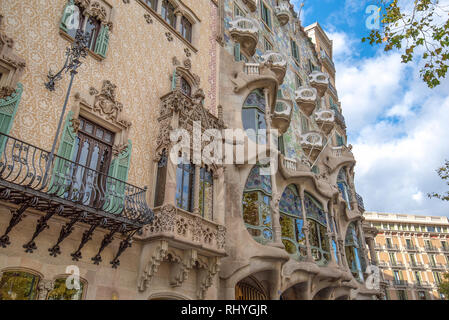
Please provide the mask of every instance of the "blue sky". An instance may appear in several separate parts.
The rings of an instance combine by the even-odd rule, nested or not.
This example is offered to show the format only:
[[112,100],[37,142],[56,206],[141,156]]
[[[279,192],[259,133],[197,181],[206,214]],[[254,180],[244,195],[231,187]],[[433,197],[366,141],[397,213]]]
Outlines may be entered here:
[[[353,149],[357,162],[356,171],[356,189],[364,197],[366,209],[372,211],[449,216],[449,203],[427,198],[427,192],[444,192],[449,188],[437,175],[435,170],[449,158],[449,79],[444,80],[438,88],[430,89],[419,79],[420,61],[407,64],[402,64],[399,51],[386,53],[380,48],[361,42],[361,38],[370,34],[365,23],[369,15],[365,12],[367,7],[376,3],[366,0],[306,0],[301,16],[304,27],[318,21],[333,42],[334,56],[337,71],[336,84],[343,110],[348,126],[348,142],[353,145]],[[302,0],[292,0],[298,10]],[[449,5],[449,0],[442,0],[440,3]]]

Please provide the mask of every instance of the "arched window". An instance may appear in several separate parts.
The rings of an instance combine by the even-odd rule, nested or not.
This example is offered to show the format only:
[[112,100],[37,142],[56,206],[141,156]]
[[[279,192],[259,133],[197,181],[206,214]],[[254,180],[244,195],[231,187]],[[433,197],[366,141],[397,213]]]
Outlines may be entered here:
[[205,219],[213,220],[213,172],[206,167],[202,167],[200,171],[200,175],[199,198],[199,207],[200,213]]
[[183,77],[181,77],[181,91],[186,95],[190,97],[192,92],[191,86],[187,80]]
[[176,192],[176,197],[175,199],[177,207],[187,211],[192,212],[193,210],[194,179],[195,169],[195,165],[191,163],[186,163],[180,156],[178,163],[176,174],[176,181],[177,185]]
[[322,205],[314,198],[310,194],[305,193],[304,202],[307,218],[309,226],[309,238],[313,259],[319,264],[324,265],[328,263],[330,259],[330,251],[328,238],[327,233],[327,225],[326,214],[323,209]]
[[337,179],[337,184],[341,194],[342,194],[343,199],[345,200],[347,204],[349,209],[352,209],[351,205],[352,197],[348,184],[347,179],[345,167],[341,169],[340,170]]
[[302,215],[301,201],[296,185],[290,185],[285,190],[282,195],[279,205],[281,230],[282,230],[282,241],[285,247],[286,251],[297,259],[303,258],[307,256],[307,250],[305,240],[305,236],[303,232],[303,227],[304,223]]
[[258,130],[266,130],[266,126],[265,113],[266,103],[264,95],[261,89],[256,90],[252,91],[245,101],[242,111],[242,117],[243,127],[247,134],[250,139],[260,144],[266,144],[266,133]]
[[272,195],[271,176],[260,174],[260,165],[255,165],[250,173],[245,186],[243,197],[243,218],[248,231],[254,238],[257,241],[261,243],[266,243],[272,240],[272,214],[270,204]]
[[49,292],[48,297],[47,295],[47,300],[82,300],[84,291],[85,285],[84,281],[79,281],[79,286],[77,289],[78,283],[72,281],[71,285],[74,287],[72,289],[68,289],[66,283],[68,277],[63,277],[55,280],[53,290]]
[[352,274],[358,280],[362,282],[364,281],[363,271],[364,267],[363,257],[361,256],[359,251],[361,244],[360,238],[358,234],[356,226],[353,221],[348,227],[345,238],[345,252],[347,261]]
[[1,274],[0,285],[0,300],[36,300],[38,295],[38,289],[37,287],[40,280],[39,276],[35,274],[23,271],[6,271]]

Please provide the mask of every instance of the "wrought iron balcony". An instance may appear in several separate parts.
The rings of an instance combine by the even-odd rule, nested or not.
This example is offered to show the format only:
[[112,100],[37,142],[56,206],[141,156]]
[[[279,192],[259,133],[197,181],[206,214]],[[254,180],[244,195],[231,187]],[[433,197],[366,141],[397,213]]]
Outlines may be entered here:
[[447,253],[449,253],[449,247],[447,246],[445,247],[443,246],[440,248],[442,252]]
[[255,52],[259,37],[258,28],[258,22],[254,19],[243,17],[238,17],[234,20],[230,21],[230,27],[229,31],[232,38],[241,45],[241,49],[249,56],[253,56]]
[[[335,71],[335,66],[333,61],[332,58],[330,58],[325,50],[321,50],[321,54],[320,55],[321,61],[329,66],[330,68],[331,69]],[[330,82],[329,85],[330,86],[331,86]]]
[[394,244],[388,244],[384,247],[388,250],[391,251],[399,251],[400,249],[398,245]]
[[276,75],[280,84],[282,84],[286,73],[287,67],[287,62],[285,58],[282,54],[275,52],[271,51],[267,51],[261,58],[263,63],[271,69]]
[[59,246],[71,233],[76,222],[89,224],[92,228],[84,234],[79,249],[72,254],[73,260],[81,260],[81,250],[90,239],[94,231],[98,227],[110,230],[103,241],[99,253],[92,259],[96,265],[102,260],[100,254],[112,240],[112,236],[117,233],[125,234],[126,238],[122,243],[118,254],[111,263],[115,267],[119,266],[118,256],[129,246],[134,234],[153,219],[153,213],[146,203],[146,190],[113,178],[105,174],[60,157],[56,155],[51,160],[49,152],[15,138],[0,133],[0,199],[18,205],[19,209],[15,211],[4,235],[0,237],[0,246],[5,247],[10,244],[9,233],[22,219],[26,209],[33,208],[46,214],[38,220],[36,230],[29,242],[24,245],[25,251],[31,253],[37,249],[35,240],[48,226],[48,222],[54,215],[69,219],[67,225],[63,227],[57,243],[49,250],[51,255],[55,257],[61,253]]
[[327,135],[331,132],[335,125],[335,115],[334,111],[330,110],[320,110],[315,112],[314,116],[316,121],[318,125],[323,131],[326,135]]
[[410,268],[415,269],[421,269],[425,268],[424,264],[416,262],[411,261],[409,264]]
[[358,206],[358,208],[361,213],[365,212],[364,202],[362,196],[360,196],[357,192],[356,194],[356,198]]
[[425,245],[425,251],[430,252],[439,252],[438,248],[432,245]]
[[300,143],[303,150],[306,156],[314,162],[316,158],[323,148],[323,138],[321,134],[317,132],[307,132],[309,133],[302,134],[300,137]]
[[334,111],[335,115],[335,119],[336,123],[342,127],[344,129],[346,129],[346,125],[344,116],[342,115],[337,106],[338,105],[332,105],[331,108]]
[[420,289],[427,289],[432,288],[432,285],[429,283],[425,281],[419,281],[415,283],[414,287]]
[[289,3],[286,1],[284,1],[279,4],[280,5],[275,7],[275,12],[278,19],[281,25],[282,26],[286,25],[289,21],[290,17],[290,12]]
[[317,90],[319,99],[320,98],[322,98],[329,87],[329,75],[320,71],[316,70],[315,70],[310,74],[309,75],[309,79],[311,86]]
[[311,116],[313,112],[316,107],[317,94],[317,90],[314,88],[309,87],[305,87],[303,86],[298,89],[295,93],[295,99],[297,103],[301,109],[307,116]]
[[391,261],[390,264],[391,267],[394,268],[405,268],[405,264],[401,262],[395,261]]
[[430,268],[434,270],[441,270],[439,271],[443,270],[444,271],[447,267],[448,266],[438,263],[430,263]]
[[389,266],[389,265],[387,262],[383,261],[379,261],[378,266],[382,268],[385,268]]
[[413,245],[406,245],[406,247],[405,247],[407,251],[419,251],[419,248],[417,246]]
[[384,246],[379,244],[375,244],[374,248],[376,249],[374,250],[384,250]]
[[393,286],[396,287],[408,287],[409,285],[408,281],[404,280],[393,280],[392,283]]

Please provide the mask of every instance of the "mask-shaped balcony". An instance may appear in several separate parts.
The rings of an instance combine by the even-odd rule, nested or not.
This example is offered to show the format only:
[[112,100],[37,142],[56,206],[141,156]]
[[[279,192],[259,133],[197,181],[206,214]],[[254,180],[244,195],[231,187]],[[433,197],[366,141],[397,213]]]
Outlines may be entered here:
[[278,100],[273,114],[272,117],[272,126],[277,129],[279,130],[279,134],[281,135],[285,133],[289,127],[292,115],[292,104],[285,100]]
[[238,17],[230,22],[230,27],[229,32],[234,41],[240,43],[241,49],[243,52],[249,56],[253,56],[255,52],[259,37],[258,32],[258,22],[254,19],[243,17]]
[[352,152],[352,145],[347,146],[343,145],[344,146],[333,147],[329,147],[324,150],[322,156],[327,167],[329,167],[331,171],[333,171],[340,167],[344,164],[351,165],[355,164],[355,160],[354,156]]
[[300,139],[301,146],[307,158],[308,158],[313,162],[314,162],[323,148],[323,138],[321,134],[317,132],[309,132],[301,135],[301,141]]
[[287,67],[287,62],[283,55],[279,53],[271,51],[267,51],[261,58],[262,58],[262,62],[272,70],[276,75],[278,79],[279,84],[282,84],[286,73]]
[[27,209],[33,209],[42,213],[35,230],[29,234],[30,241],[23,246],[29,254],[37,250],[35,239],[48,227],[51,218],[67,219],[67,224],[63,226],[57,243],[48,250],[53,258],[60,254],[60,245],[72,232],[75,223],[81,223],[89,225],[90,229],[84,233],[77,251],[71,254],[73,260],[78,261],[81,257],[81,250],[91,238],[97,227],[109,230],[104,239],[97,255],[91,259],[98,265],[102,260],[100,254],[111,241],[114,235],[123,234],[126,238],[121,244],[118,253],[111,262],[114,268],[120,264],[118,258],[128,246],[136,232],[153,220],[154,214],[146,202],[146,188],[140,188],[114,178],[104,173],[55,155],[52,159],[49,152],[20,140],[0,133],[0,199],[18,207],[13,214],[6,232],[0,236],[0,247],[7,247],[14,239],[10,239],[9,234],[23,218]]
[[281,25],[282,26],[286,25],[289,21],[290,17],[290,12],[289,3],[286,1],[284,1],[280,3],[280,5],[275,8],[275,12],[278,19]]
[[321,98],[323,97],[329,86],[329,75],[325,73],[315,70],[309,75],[309,80],[312,87],[316,89],[318,93],[318,97]]
[[242,0],[243,2],[250,10],[252,12],[256,11],[257,7],[256,0]]
[[311,116],[316,106],[317,95],[317,91],[315,88],[305,87],[301,87],[295,92],[296,96],[295,99],[297,103],[301,109],[307,116]]
[[330,110],[320,110],[315,112],[315,120],[323,132],[327,135],[331,132],[335,125],[335,115],[334,111]]

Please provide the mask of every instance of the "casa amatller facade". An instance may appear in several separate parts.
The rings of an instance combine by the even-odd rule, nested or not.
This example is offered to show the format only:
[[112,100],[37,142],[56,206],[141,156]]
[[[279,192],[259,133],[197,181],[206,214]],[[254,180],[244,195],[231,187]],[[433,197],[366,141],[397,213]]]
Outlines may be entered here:
[[[258,0],[59,0],[38,2],[11,0],[0,3],[0,299],[52,300],[57,299],[223,299],[346,300],[382,298],[382,291],[368,285],[369,271],[368,247],[378,231],[364,223],[362,198],[356,193],[354,182],[355,160],[346,136],[346,126],[335,85],[335,68],[332,58],[332,43],[318,23],[304,27],[289,1]],[[279,164],[276,171],[264,174],[266,154],[245,152],[244,163],[227,164],[202,160],[173,162],[170,156],[176,145],[169,135],[179,128],[193,135],[196,123],[201,123],[201,135],[232,129],[245,130],[245,138],[222,139],[227,148],[248,150],[271,143],[267,135],[276,130],[280,133],[276,149],[270,149],[268,156]],[[79,271],[80,286],[66,287],[74,269]],[[65,72],[57,73],[67,60]],[[204,142],[200,147],[203,155],[207,147]]]

